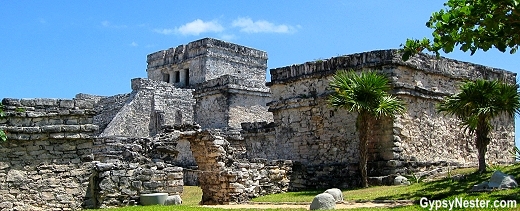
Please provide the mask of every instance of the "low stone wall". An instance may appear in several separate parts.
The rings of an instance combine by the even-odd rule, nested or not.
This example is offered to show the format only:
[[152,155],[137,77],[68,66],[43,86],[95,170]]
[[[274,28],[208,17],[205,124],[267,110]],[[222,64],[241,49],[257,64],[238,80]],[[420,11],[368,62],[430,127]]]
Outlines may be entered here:
[[80,95],[74,99],[4,99],[6,118],[0,119],[0,129],[6,131],[9,141],[0,142],[0,210],[77,210],[83,208],[95,208],[138,204],[140,193],[165,192],[172,195],[182,193],[183,185],[183,169],[174,165],[177,153],[175,140],[159,136],[152,138],[107,137],[97,138],[94,135],[99,126],[92,124],[96,114],[94,107],[100,99],[95,96]]
[[125,162],[121,163],[95,163],[95,172],[91,180],[91,187],[95,195],[91,198],[95,198],[95,201],[92,200],[87,202],[89,206],[84,206],[88,208],[96,208],[116,207],[132,205],[139,205],[139,194],[156,193],[167,193],[170,195],[178,195],[182,193],[183,189],[183,175],[182,168],[159,162],[146,164],[138,163],[130,163]]
[[274,193],[284,192],[289,189],[289,184],[292,171],[292,161],[280,160],[269,161],[265,159],[256,159],[246,160],[236,159],[239,154],[222,135],[218,130],[200,130],[196,131],[187,131],[182,133],[180,139],[186,139],[190,141],[193,154],[198,165],[198,177],[203,193],[201,204],[219,204],[240,203],[249,201],[251,198]]
[[63,210],[80,209],[84,200],[89,200],[87,188],[93,168],[92,161],[93,134],[98,126],[92,125],[93,105],[90,101],[61,99],[5,99],[1,102],[5,105],[6,118],[0,120],[0,129],[7,132],[8,138],[7,142],[0,142],[0,210]]
[[139,195],[142,194],[160,192],[172,195],[181,194],[183,190],[183,168],[172,165],[173,159],[178,152],[175,149],[175,142],[163,142],[158,138],[112,137],[95,138],[95,144],[93,148],[93,152],[95,160],[95,171],[92,177],[90,186],[93,194],[91,198],[95,198],[87,207],[93,208],[98,207],[107,207],[133,205],[139,204]]

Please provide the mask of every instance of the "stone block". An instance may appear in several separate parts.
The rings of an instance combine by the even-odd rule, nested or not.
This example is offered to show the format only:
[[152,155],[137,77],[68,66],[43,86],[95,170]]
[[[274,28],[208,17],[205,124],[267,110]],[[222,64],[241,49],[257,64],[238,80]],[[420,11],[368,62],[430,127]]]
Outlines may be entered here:
[[63,128],[59,125],[44,125],[46,126],[41,126],[40,128],[42,132],[47,133],[56,133],[61,132],[61,128]]
[[60,126],[61,128],[61,132],[76,132],[80,131],[80,126],[78,125],[62,125]]
[[75,107],[75,105],[74,100],[67,100],[63,99],[59,101],[59,107],[64,108],[70,109]]

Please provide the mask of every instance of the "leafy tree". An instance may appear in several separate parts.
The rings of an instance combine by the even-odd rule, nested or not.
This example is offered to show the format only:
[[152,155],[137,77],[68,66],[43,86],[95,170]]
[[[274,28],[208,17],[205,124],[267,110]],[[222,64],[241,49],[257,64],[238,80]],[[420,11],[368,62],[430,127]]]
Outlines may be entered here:
[[449,0],[444,5],[446,8],[432,14],[426,26],[434,30],[432,33],[433,37],[433,43],[430,39],[424,38],[422,40],[412,39],[408,39],[403,46],[403,60],[408,60],[410,56],[422,51],[427,50],[435,53],[438,57],[440,49],[446,53],[452,52],[455,46],[460,46],[460,50],[465,52],[469,50],[472,56],[479,49],[486,51],[494,47],[504,53],[507,49],[512,54],[517,51],[520,43],[520,0]]
[[388,79],[384,76],[372,71],[361,72],[359,75],[353,71],[340,70],[336,72],[329,84],[330,88],[334,91],[329,98],[329,103],[334,107],[343,108],[349,111],[358,113],[356,127],[358,131],[359,142],[359,151],[360,159],[359,166],[361,173],[363,187],[368,187],[367,165],[368,151],[368,143],[374,141],[375,136],[373,133],[376,128],[374,127],[381,116],[393,117],[393,115],[404,112],[405,107],[403,102],[389,94],[390,87]]
[[[1,141],[5,141],[7,140],[7,136],[3,130],[0,130],[0,139]],[[4,118],[5,114],[3,111],[3,106],[0,102],[0,118]]]
[[490,132],[493,128],[490,122],[494,117],[504,114],[512,118],[516,114],[520,113],[520,94],[518,91],[518,84],[511,84],[495,80],[491,81],[482,79],[478,79],[474,81],[463,82],[460,86],[460,92],[447,98],[438,105],[438,110],[455,116],[461,120],[463,125],[471,132],[475,134],[476,145],[478,152],[479,172],[484,172],[486,169],[485,155],[487,150],[487,147],[491,140],[488,136]]

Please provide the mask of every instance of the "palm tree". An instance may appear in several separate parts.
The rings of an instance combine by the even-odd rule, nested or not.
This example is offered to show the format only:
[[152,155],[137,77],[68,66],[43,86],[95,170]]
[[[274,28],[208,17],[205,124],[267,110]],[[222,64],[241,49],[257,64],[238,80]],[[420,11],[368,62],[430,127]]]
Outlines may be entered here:
[[455,116],[461,120],[466,129],[469,129],[470,133],[475,133],[476,146],[478,151],[478,156],[479,172],[484,172],[486,169],[485,155],[487,150],[487,146],[491,140],[488,136],[493,128],[489,121],[499,115],[503,114],[512,118],[516,114],[520,112],[520,94],[518,91],[518,84],[512,84],[503,82],[496,80],[491,80],[478,79],[474,81],[463,82],[460,86],[460,92],[448,97],[436,107],[440,111]]
[[336,72],[329,84],[330,88],[334,91],[329,98],[329,103],[334,107],[342,108],[346,109],[350,112],[358,112],[356,127],[359,139],[359,157],[360,155],[359,167],[361,172],[362,184],[363,187],[368,187],[367,165],[368,151],[368,143],[374,141],[374,127],[376,122],[383,116],[392,117],[396,114],[404,112],[405,108],[403,102],[389,94],[390,86],[388,79],[384,76],[373,71],[365,71],[358,74],[353,71],[340,70]]

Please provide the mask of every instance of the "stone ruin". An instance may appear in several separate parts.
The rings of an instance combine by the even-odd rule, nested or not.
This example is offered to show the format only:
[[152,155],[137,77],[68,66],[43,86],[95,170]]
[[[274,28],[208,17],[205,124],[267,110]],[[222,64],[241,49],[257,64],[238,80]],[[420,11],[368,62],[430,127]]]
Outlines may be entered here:
[[[262,51],[206,37],[188,44],[150,54],[147,58],[148,79],[136,78],[131,81],[132,92],[108,97],[83,94],[79,94],[73,99],[3,99],[7,118],[0,119],[0,129],[6,131],[9,140],[0,144],[0,210],[70,210],[139,204],[139,194],[162,192],[172,195],[182,193],[183,185],[199,185],[204,192],[200,204],[223,204],[244,202],[254,197],[292,190],[337,188],[349,188],[359,185],[357,138],[355,124],[356,114],[330,107],[325,100],[331,91],[327,89],[330,78],[338,69],[373,69],[389,76],[394,94],[407,103],[407,112],[392,119],[384,119],[378,126],[376,143],[370,143],[369,173],[371,184],[389,184],[397,174],[419,173],[425,175],[440,173],[450,168],[477,165],[477,154],[472,137],[461,128],[458,119],[435,112],[435,105],[446,96],[456,93],[459,82],[480,78],[516,81],[516,74],[502,70],[444,58],[437,59],[422,53],[403,63],[398,50],[381,50],[348,55],[270,70],[272,80],[266,84],[267,54]],[[515,161],[506,154],[514,145],[514,119],[503,116],[494,120],[495,127],[487,154],[487,162],[510,163]]]

